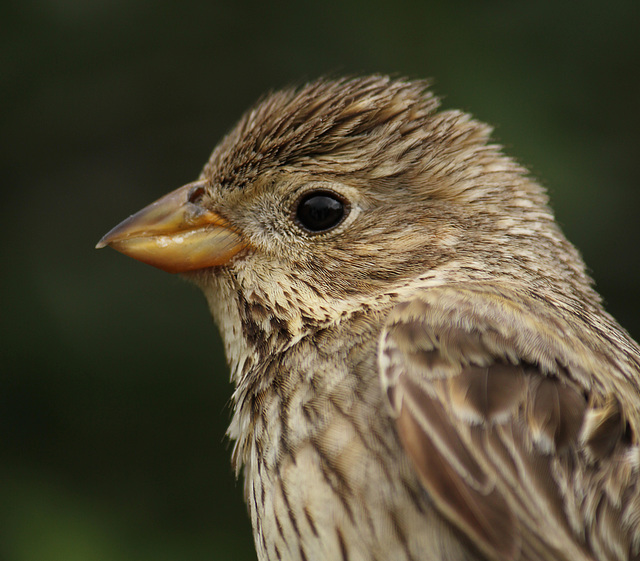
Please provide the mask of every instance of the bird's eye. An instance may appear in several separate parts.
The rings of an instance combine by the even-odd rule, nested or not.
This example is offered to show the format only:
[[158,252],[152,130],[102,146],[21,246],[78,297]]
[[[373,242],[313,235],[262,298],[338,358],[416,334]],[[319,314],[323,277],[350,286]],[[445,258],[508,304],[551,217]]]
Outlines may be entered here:
[[313,233],[319,233],[327,231],[339,225],[348,214],[348,204],[341,197],[330,191],[313,191],[306,194],[300,198],[295,208],[295,218],[298,224],[304,229]]

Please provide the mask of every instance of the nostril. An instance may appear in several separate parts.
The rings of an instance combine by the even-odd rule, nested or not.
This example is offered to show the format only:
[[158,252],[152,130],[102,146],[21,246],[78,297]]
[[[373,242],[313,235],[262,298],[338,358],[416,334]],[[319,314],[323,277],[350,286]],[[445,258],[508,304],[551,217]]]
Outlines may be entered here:
[[193,204],[199,204],[201,201],[205,193],[205,190],[203,186],[194,186],[190,191],[187,198],[187,201]]

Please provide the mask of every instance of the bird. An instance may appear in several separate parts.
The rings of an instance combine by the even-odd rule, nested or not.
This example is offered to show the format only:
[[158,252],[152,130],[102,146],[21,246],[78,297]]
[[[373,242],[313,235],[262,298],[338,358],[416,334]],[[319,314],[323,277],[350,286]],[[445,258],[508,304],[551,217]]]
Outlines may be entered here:
[[464,112],[442,108],[428,81],[372,75],[324,78],[269,93],[248,110],[214,150],[199,178],[152,203],[111,230],[99,243],[162,270],[183,275],[201,288],[222,337],[234,387],[228,435],[233,443],[232,464],[242,481],[259,561],[548,561],[619,561],[640,559],[640,347],[605,310],[580,254],[557,225],[545,189],[493,141],[491,128]]

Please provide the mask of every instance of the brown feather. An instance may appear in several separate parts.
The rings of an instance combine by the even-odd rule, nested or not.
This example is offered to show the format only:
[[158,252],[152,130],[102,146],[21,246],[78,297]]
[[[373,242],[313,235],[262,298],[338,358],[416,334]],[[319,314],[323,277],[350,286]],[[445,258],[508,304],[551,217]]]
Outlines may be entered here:
[[583,422],[585,410],[587,405],[584,396],[574,388],[561,382],[555,378],[546,378],[536,377],[530,382],[526,413],[528,424],[531,429],[533,438],[541,449],[551,453],[557,450],[561,451],[570,445],[574,445]]
[[624,429],[624,422],[619,402],[610,395],[605,404],[601,407],[590,409],[587,414],[581,435],[581,439],[589,458],[593,461],[599,461],[609,456],[622,436]]
[[[518,559],[519,542],[516,519],[502,495],[494,488],[481,491],[463,481],[448,457],[443,457],[440,450],[429,437],[425,437],[424,429],[416,422],[416,417],[404,406],[397,419],[397,426],[401,441],[409,456],[413,461],[419,476],[429,495],[458,528],[471,538],[479,549],[493,556],[497,553],[501,559],[508,560]],[[432,401],[430,405],[437,409],[438,405]],[[467,463],[466,468],[472,467]]]
[[[568,370],[585,371],[583,365],[566,369],[559,364],[573,364],[576,359],[566,348],[544,359],[545,368],[535,364],[536,351],[526,334],[528,327],[514,302],[513,324],[497,323],[492,316],[492,298],[477,291],[474,309],[466,318],[474,318],[468,327],[453,327],[447,314],[464,314],[465,300],[449,311],[441,307],[458,289],[440,288],[426,292],[413,303],[394,311],[381,340],[381,371],[383,383],[391,392],[400,439],[426,491],[454,526],[491,552],[490,557],[501,558],[518,550],[522,559],[590,559],[588,549],[603,559],[624,559],[619,554],[633,550],[629,523],[620,524],[626,507],[619,487],[609,490],[604,473],[620,462],[620,475],[638,473],[638,466],[628,458],[630,451],[622,439],[624,432],[619,403],[608,401],[603,408],[589,407],[588,392],[569,377]],[[612,498],[598,499],[597,491],[580,504],[586,490],[567,478],[571,470],[580,470]],[[520,536],[500,539],[482,527],[476,517],[488,503],[491,508],[491,526],[510,528]],[[603,463],[599,467],[587,468],[587,457],[597,454]],[[637,493],[637,487],[627,475],[617,481],[626,481],[626,492]],[[555,319],[560,336],[568,329]],[[503,288],[500,303],[505,304],[508,291]],[[565,502],[575,505],[567,512]],[[484,506],[476,504],[484,496]],[[484,307],[476,304],[484,298]],[[591,525],[598,519],[598,529]]]
[[461,373],[450,380],[449,391],[452,404],[455,413],[468,422],[480,423],[485,421],[494,422],[504,421],[506,417],[512,415],[520,403],[526,389],[523,368],[519,366],[497,363],[484,367],[469,366],[463,369]]

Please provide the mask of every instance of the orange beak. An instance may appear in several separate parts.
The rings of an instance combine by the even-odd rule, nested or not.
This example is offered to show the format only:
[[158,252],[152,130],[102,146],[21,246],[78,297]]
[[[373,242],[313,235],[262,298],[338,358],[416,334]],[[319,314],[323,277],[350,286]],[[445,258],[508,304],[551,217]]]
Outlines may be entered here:
[[98,243],[96,248],[102,248],[108,245],[120,252],[133,258],[171,273],[176,273],[223,265],[248,245],[219,214],[203,208],[197,203],[191,202],[204,188],[205,182],[196,182],[184,186],[163,197],[126,219],[106,234]]

